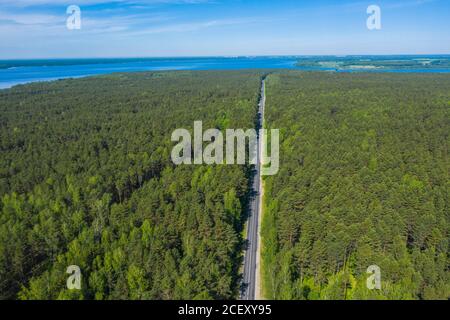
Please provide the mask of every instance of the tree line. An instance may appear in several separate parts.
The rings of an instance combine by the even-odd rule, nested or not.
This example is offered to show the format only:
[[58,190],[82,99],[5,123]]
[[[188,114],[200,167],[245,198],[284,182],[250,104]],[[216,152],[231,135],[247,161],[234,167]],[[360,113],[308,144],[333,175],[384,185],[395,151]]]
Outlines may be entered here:
[[[0,297],[5,299],[230,299],[239,295],[239,269],[243,244],[242,231],[247,199],[249,167],[243,166],[175,166],[170,159],[172,131],[178,128],[192,129],[195,120],[201,120],[209,128],[253,128],[256,115],[261,73],[256,72],[169,72],[118,74],[80,79],[31,84],[0,91],[0,198]],[[71,265],[79,265],[82,275],[82,290],[67,290],[66,285],[66,268]]]
[[[450,107],[450,79],[448,75],[424,74],[316,73],[291,71],[271,74],[267,80],[266,123],[268,127],[281,129],[280,146],[280,172],[275,176],[265,178],[265,194],[263,227],[263,272],[265,296],[271,299],[448,299],[450,294],[449,249],[449,171],[448,154]],[[381,267],[381,290],[369,290],[366,285],[368,267],[374,265]]]

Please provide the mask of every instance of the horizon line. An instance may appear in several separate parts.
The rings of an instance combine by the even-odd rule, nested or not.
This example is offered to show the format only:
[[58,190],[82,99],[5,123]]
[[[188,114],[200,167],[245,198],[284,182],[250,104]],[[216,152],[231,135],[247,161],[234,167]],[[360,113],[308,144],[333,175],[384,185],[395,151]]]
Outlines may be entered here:
[[310,55],[295,54],[251,55],[202,55],[170,56],[117,56],[107,57],[103,56],[93,57],[45,57],[23,58],[0,58],[0,61],[10,61],[14,60],[17,61],[40,60],[74,60],[107,59],[154,59],[177,58],[181,59],[190,58],[243,58],[288,57],[348,57],[371,56],[385,57],[400,56],[450,56],[450,53],[422,53],[418,54],[412,53],[379,54],[371,54],[366,53],[362,54],[308,54]]

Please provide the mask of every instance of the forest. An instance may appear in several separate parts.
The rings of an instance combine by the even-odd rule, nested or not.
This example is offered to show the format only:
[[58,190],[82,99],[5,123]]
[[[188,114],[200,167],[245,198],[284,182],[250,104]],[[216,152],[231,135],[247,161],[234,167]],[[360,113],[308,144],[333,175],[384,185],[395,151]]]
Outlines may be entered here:
[[[267,72],[255,71],[188,71],[124,73],[23,85],[0,91],[0,299],[168,300],[173,299],[235,299],[239,297],[242,257],[246,243],[244,230],[249,199],[252,167],[247,165],[174,165],[171,160],[171,133],[180,127],[193,131],[194,121],[203,121],[203,127],[221,129],[254,128],[261,83]],[[450,76],[443,74],[394,74],[279,71],[271,70],[266,79],[265,128],[280,130],[280,170],[277,175],[265,177],[262,224],[262,278],[265,298],[290,300],[349,299],[450,299],[449,237],[450,233],[449,186]],[[81,290],[68,290],[66,269],[72,265],[79,266],[82,274]],[[369,290],[366,285],[368,267],[374,265],[381,269],[381,290]]]
[[[450,215],[449,204],[449,190],[450,76],[442,74],[321,73],[292,71],[272,73],[267,80],[267,101],[265,121],[267,128],[280,128],[280,172],[276,176],[264,178],[265,190],[262,233],[263,285],[265,297],[269,299],[448,299],[450,295],[449,248]],[[381,273],[381,290],[369,290],[366,285],[368,266],[379,266]]]
[[[0,198],[0,299],[231,299],[239,296],[239,269],[242,258],[244,212],[249,192],[248,182],[249,168],[245,166],[174,166],[169,155],[172,148],[171,133],[178,128],[192,129],[195,120],[202,120],[206,128],[253,128],[256,115],[261,76],[256,72],[161,72],[111,75],[24,85],[0,91]],[[82,290],[68,290],[66,269],[71,265],[79,266],[82,274]]]

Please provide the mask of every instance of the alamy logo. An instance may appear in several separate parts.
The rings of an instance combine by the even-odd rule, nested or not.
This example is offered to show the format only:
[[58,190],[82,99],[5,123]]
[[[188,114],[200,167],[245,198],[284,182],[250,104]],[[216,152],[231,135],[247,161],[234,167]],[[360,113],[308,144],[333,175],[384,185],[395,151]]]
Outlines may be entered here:
[[81,288],[81,271],[79,267],[80,266],[72,265],[67,268],[66,273],[71,274],[67,280],[67,288],[70,290],[80,290]]
[[[270,156],[268,155],[269,149],[268,144],[269,132],[265,129],[260,129],[259,133],[254,129],[249,129],[245,131],[242,129],[227,129],[225,135],[226,144],[225,149],[226,154],[224,158],[224,135],[219,129],[209,129],[203,132],[203,126],[201,121],[194,121],[194,138],[192,143],[191,133],[186,129],[177,129],[172,133],[171,142],[179,142],[172,150],[171,157],[174,164],[179,165],[223,164],[232,165],[236,164],[245,165],[248,157],[248,163],[254,165],[261,164],[261,175],[268,176],[277,174],[279,169],[279,129],[274,129],[270,130]],[[204,142],[209,143],[204,147]]]
[[81,29],[81,10],[79,6],[74,5],[70,5],[67,9],[66,12],[69,16],[66,21],[66,26],[68,30],[77,30]]
[[373,289],[381,290],[381,270],[379,266],[375,265],[372,265],[368,267],[367,272],[369,274],[371,274],[367,279],[366,285],[369,290],[375,290]]
[[370,5],[367,9],[367,14],[371,15],[367,18],[367,28],[370,30],[381,30],[381,8],[377,5]]

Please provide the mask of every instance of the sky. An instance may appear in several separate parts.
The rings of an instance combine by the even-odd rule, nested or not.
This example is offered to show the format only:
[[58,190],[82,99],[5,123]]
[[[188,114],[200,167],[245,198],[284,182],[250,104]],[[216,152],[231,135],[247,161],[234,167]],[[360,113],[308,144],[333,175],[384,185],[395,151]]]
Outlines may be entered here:
[[[0,0],[0,59],[120,57],[232,56],[277,55],[339,55],[380,54],[450,54],[450,0],[444,0],[264,0],[125,0],[121,1],[107,0]],[[366,9],[371,5],[378,5],[381,10],[381,30],[368,30],[366,23],[369,16]],[[78,5],[81,11],[81,29],[71,30],[65,25],[69,15],[66,11],[69,5]]]

